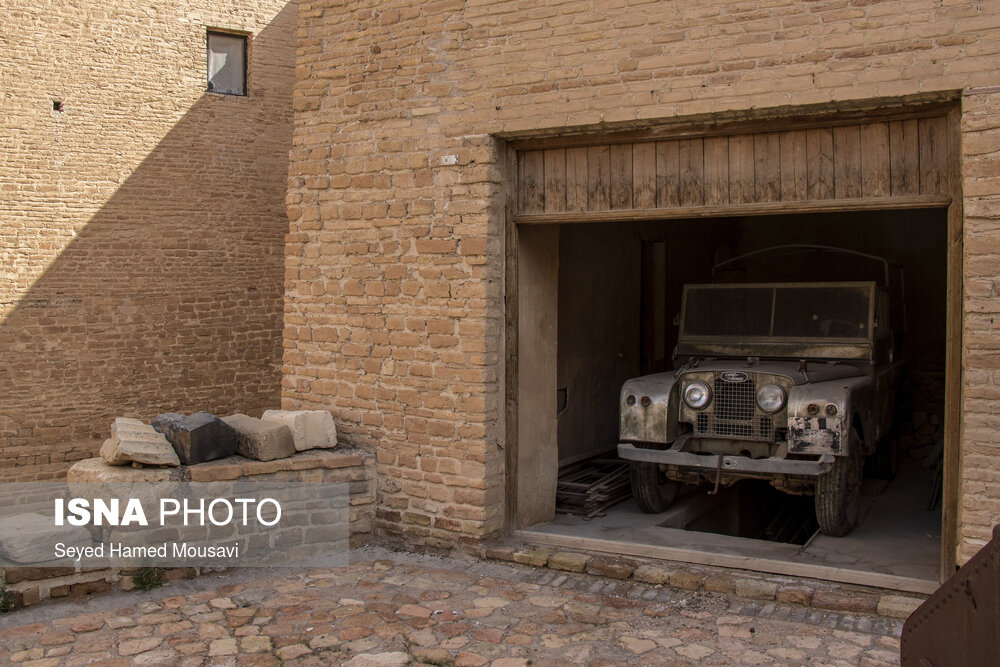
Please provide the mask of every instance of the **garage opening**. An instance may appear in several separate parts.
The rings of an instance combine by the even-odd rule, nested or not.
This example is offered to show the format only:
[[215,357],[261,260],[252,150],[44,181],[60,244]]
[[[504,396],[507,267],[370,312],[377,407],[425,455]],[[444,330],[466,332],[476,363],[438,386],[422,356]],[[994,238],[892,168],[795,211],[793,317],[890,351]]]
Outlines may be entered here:
[[[859,143],[842,142],[844,131],[833,127],[830,155],[809,150],[812,129],[804,131],[802,169],[793,152],[796,131],[699,139],[694,146],[632,143],[624,154],[614,146],[541,150],[517,156],[516,275],[516,457],[513,461],[519,537],[546,544],[725,565],[919,591],[935,589],[941,570],[945,441],[945,387],[948,382],[949,328],[955,324],[948,293],[954,294],[955,256],[947,241],[956,223],[945,156],[907,167],[890,146],[913,141],[906,152],[924,157],[920,145],[943,147],[934,155],[948,155],[945,118],[911,121],[909,139],[901,140],[901,127],[885,122],[884,160],[864,158]],[[685,285],[719,283],[712,270],[729,259],[768,248],[790,245],[827,246],[886,259],[899,268],[905,287],[905,371],[896,382],[892,426],[878,438],[897,444],[897,474],[889,476],[876,456],[866,463],[854,529],[841,538],[818,530],[811,490],[749,478],[733,483],[720,474],[687,481],[670,507],[657,512],[627,497],[629,463],[617,458],[623,386],[629,379],[674,372]],[[814,175],[829,158],[829,205],[773,205],[762,200],[815,197]],[[814,266],[806,281],[850,280],[834,270]],[[609,178],[604,213],[591,212],[603,178]],[[802,185],[785,189],[786,175],[801,171]],[[856,138],[871,137],[872,122],[859,126]],[[677,177],[680,191],[670,201],[669,179]],[[745,197],[734,184],[742,178],[751,183]],[[721,187],[710,181],[722,173],[729,182]],[[645,198],[647,210],[615,212],[614,208],[638,209]],[[615,174],[629,183],[615,190]],[[842,186],[856,176],[857,190]],[[758,269],[753,282],[769,281]],[[843,166],[854,159],[858,170]]]
[[611,458],[619,441],[619,395],[625,380],[673,368],[683,285],[712,282],[712,267],[723,259],[776,245],[839,243],[839,247],[894,260],[902,267],[905,287],[907,370],[900,387],[894,436],[898,442],[899,471],[893,480],[868,478],[863,485],[859,525],[845,538],[818,534],[811,496],[784,494],[757,480],[745,480],[712,494],[712,484],[686,488],[675,505],[662,514],[641,513],[633,500],[625,500],[591,517],[563,513],[540,529],[557,535],[634,540],[639,533],[651,544],[680,544],[740,554],[742,540],[781,542],[780,549],[754,545],[753,552],[779,559],[934,581],[939,571],[941,513],[940,508],[945,335],[947,215],[944,210],[858,212],[654,222],[565,225],[559,229],[557,347],[557,437],[560,469],[564,471],[593,457]]

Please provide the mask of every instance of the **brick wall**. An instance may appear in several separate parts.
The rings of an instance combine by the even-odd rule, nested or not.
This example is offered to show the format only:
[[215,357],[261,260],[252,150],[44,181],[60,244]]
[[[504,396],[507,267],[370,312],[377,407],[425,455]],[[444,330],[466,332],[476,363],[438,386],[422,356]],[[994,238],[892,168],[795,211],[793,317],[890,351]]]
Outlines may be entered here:
[[[868,99],[954,91],[1000,83],[1000,12],[996,4],[958,0],[716,2],[604,0],[534,3],[444,0],[361,3],[304,0],[300,6],[293,150],[288,204],[292,231],[286,240],[283,406],[330,407],[350,442],[377,450],[380,485],[378,526],[383,531],[434,545],[483,535],[499,528],[503,486],[501,353],[502,321],[502,173],[497,136],[530,136],[651,126],[668,119],[705,114],[752,115],[762,109],[828,104],[831,108]],[[999,476],[996,465],[971,453],[997,444],[985,402],[996,374],[972,366],[1000,354],[1000,331],[977,310],[995,308],[995,245],[1000,239],[994,199],[1000,183],[967,173],[969,302],[963,507],[980,513],[963,524],[963,557],[985,534],[983,526],[1000,518],[1000,485],[973,481],[977,475]],[[996,153],[995,103],[966,97],[964,160],[987,172]],[[457,166],[440,166],[441,155],[458,155]]]
[[[287,230],[284,201],[290,140],[296,6],[286,0],[217,1],[170,0],[166,2],[64,3],[43,7],[25,0],[6,2],[0,30],[0,89],[2,96],[0,159],[0,479],[26,479],[56,476],[73,460],[93,455],[117,414],[148,419],[165,410],[256,413],[279,402],[282,240]],[[206,27],[246,31],[252,35],[249,97],[232,97],[205,93]]]
[[991,538],[993,525],[1000,523],[1000,361],[1000,87],[990,89],[973,89],[963,97],[962,122],[965,276],[964,355],[962,478],[959,524],[961,535],[959,562],[966,562]]

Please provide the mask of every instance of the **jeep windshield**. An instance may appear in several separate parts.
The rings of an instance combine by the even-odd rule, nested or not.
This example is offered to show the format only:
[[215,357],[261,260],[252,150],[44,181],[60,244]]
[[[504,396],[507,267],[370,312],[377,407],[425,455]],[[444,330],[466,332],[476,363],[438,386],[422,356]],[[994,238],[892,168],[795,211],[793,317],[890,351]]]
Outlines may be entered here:
[[[685,286],[678,354],[774,355],[779,356],[816,356],[830,358],[863,358],[870,355],[872,307],[875,283],[780,283],[776,284],[718,284]],[[819,343],[832,343],[825,348],[817,347]]]

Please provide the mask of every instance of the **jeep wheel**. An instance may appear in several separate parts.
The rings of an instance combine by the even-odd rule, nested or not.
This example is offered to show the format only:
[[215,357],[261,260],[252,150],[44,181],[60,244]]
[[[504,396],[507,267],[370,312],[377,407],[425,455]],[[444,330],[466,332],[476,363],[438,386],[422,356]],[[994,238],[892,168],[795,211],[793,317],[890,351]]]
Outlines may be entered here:
[[858,519],[861,495],[863,460],[860,450],[860,445],[856,432],[852,429],[849,445],[850,455],[837,457],[831,470],[820,475],[817,481],[815,496],[815,506],[816,516],[821,532],[830,536],[844,536],[852,530]]
[[669,509],[677,497],[681,483],[667,479],[657,463],[641,462],[632,461],[630,465],[630,480],[632,493],[640,509],[646,513],[660,513]]

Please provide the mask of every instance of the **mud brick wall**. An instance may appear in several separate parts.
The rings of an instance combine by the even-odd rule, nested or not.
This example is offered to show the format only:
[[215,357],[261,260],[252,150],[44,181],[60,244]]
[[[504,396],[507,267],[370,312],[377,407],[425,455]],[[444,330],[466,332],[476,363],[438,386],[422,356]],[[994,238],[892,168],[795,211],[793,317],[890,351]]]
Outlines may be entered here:
[[959,522],[962,540],[959,546],[959,562],[967,561],[991,538],[993,526],[1000,521],[1000,368],[1000,86],[972,92],[963,98],[962,132],[964,210],[965,214],[965,306],[964,311],[962,489]]
[[[445,545],[490,534],[501,526],[503,471],[502,371],[503,176],[501,138],[650,127],[677,119],[754,117],[818,105],[830,112],[872,99],[964,91],[962,152],[966,187],[967,311],[962,558],[989,536],[985,525],[1000,518],[1000,470],[990,452],[998,446],[996,420],[987,406],[996,389],[1000,331],[991,314],[997,309],[998,211],[996,96],[988,87],[1000,84],[1000,9],[996,4],[946,0],[720,2],[608,0],[543,3],[388,0],[366,4],[305,0],[300,5],[293,148],[288,204],[291,228],[286,245],[283,407],[330,408],[348,441],[377,453],[379,486],[376,528],[414,543]],[[444,155],[457,155],[456,166],[441,164]]]
[[[2,99],[0,146],[0,479],[16,480],[56,477],[74,460],[94,455],[116,415],[150,419],[159,412],[204,410],[256,414],[279,403],[283,235],[288,231],[284,202],[290,141],[296,5],[285,0],[136,2],[58,3],[44,7],[26,0],[6,1],[0,29],[0,88]],[[206,27],[243,31],[251,35],[249,97],[206,93]]]

